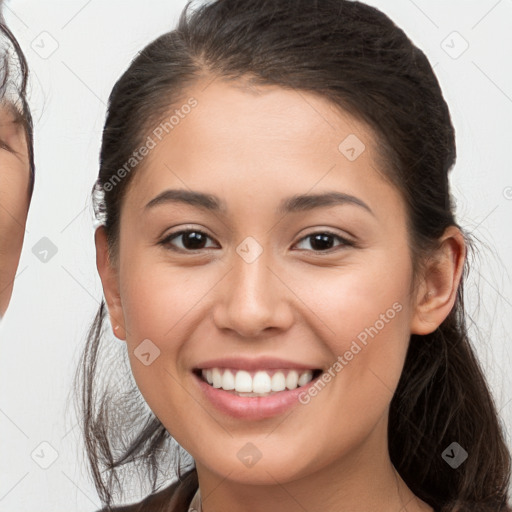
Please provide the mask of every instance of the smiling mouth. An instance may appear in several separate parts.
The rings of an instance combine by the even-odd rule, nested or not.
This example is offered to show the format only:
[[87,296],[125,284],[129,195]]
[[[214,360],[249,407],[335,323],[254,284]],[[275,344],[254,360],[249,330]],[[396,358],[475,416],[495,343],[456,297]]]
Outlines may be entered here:
[[249,371],[230,368],[223,368],[215,367],[213,368],[203,369],[197,368],[193,370],[194,374],[211,386],[242,397],[248,397],[269,396],[280,392],[293,390],[306,385],[321,375],[322,369],[295,370],[297,369],[278,369]]

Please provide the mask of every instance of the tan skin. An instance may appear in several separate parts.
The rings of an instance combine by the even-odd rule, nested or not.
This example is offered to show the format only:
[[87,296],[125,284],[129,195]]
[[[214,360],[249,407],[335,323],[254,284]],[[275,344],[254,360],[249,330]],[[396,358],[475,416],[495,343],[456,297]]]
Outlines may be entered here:
[[28,190],[30,177],[30,168],[27,141],[25,131],[21,123],[17,122],[11,108],[4,103],[0,103],[0,246],[0,317],[5,314],[11,298],[23,243],[30,201]]
[[[195,459],[204,512],[295,510],[409,512],[433,510],[412,493],[391,465],[387,443],[388,407],[401,373],[410,335],[432,333],[453,308],[465,254],[464,240],[459,230],[451,226],[443,235],[439,252],[429,259],[424,273],[413,284],[412,263],[407,241],[405,205],[398,191],[378,173],[371,131],[347,114],[343,116],[322,98],[275,87],[262,87],[258,93],[217,79],[207,87],[200,81],[186,92],[198,100],[198,105],[144,160],[130,184],[122,205],[118,259],[109,260],[104,228],[96,229],[97,263],[114,331],[119,339],[126,340],[132,371],[143,396],[169,432]],[[266,355],[311,363],[311,367],[327,368],[348,349],[354,338],[397,301],[403,308],[355,358],[308,404],[295,406],[288,414],[252,422],[226,416],[204,399],[190,371],[200,360],[235,355],[250,357]],[[330,190],[348,193],[367,203],[373,213],[350,203],[283,215],[275,213],[279,201],[294,194],[318,193]],[[165,203],[146,212],[145,205],[163,190],[179,187],[214,194],[226,202],[227,214],[214,214],[189,205]],[[158,241],[183,229],[199,229],[207,234],[203,249],[187,249],[180,235],[163,247]],[[327,230],[358,242],[358,247],[346,246],[334,236],[329,254],[318,251],[307,236]],[[337,148],[347,134],[356,134],[367,149],[352,163]],[[150,339],[161,351],[160,357],[146,367],[133,354],[143,339]],[[264,250],[250,265],[234,249],[248,236],[253,236]],[[248,441],[257,446],[263,457],[252,467],[245,467],[236,454]]]

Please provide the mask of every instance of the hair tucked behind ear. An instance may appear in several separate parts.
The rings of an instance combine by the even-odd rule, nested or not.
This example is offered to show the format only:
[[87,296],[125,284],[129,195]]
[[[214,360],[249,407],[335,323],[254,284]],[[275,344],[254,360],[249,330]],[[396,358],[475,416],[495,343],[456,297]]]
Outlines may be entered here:
[[[178,27],[144,48],[117,82],[110,97],[101,150],[99,175],[93,191],[97,217],[104,223],[113,257],[117,247],[121,201],[136,169],[113,187],[106,186],[167,111],[183,97],[189,84],[205,76],[246,80],[257,85],[269,84],[318,94],[367,124],[374,132],[380,155],[380,169],[400,191],[407,207],[411,255],[416,271],[448,226],[456,225],[450,198],[448,174],[456,158],[455,138],[449,111],[428,59],[389,18],[375,8],[352,0],[217,0],[183,12]],[[402,375],[389,410],[389,447],[392,463],[414,493],[437,510],[445,512],[481,511],[507,511],[510,458],[496,408],[479,364],[468,339],[462,288],[469,269],[467,261],[453,310],[437,330],[426,336],[412,335]],[[157,472],[173,465],[178,475],[183,468],[175,459],[169,466],[164,460],[171,437],[145,404],[133,382],[121,393],[117,379],[104,380],[112,371],[112,364],[102,373],[97,367],[102,339],[109,348],[113,341],[103,333],[104,307],[103,303],[88,336],[78,382],[86,447],[98,492],[107,508],[112,502],[118,472],[139,462],[142,478],[151,477],[151,492],[158,490]],[[138,510],[157,510],[154,500],[167,498],[170,510],[181,511],[197,485],[193,464],[181,481],[146,500]],[[442,459],[442,452],[454,441],[468,452],[468,459],[455,470]],[[146,420],[133,423],[134,416]]]

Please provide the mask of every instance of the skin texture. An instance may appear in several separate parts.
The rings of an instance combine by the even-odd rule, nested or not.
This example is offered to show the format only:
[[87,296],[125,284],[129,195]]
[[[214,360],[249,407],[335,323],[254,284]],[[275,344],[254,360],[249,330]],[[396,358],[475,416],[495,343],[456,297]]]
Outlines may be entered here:
[[[245,510],[250,512],[306,510],[339,511],[427,511],[433,509],[413,495],[391,465],[387,445],[387,424],[389,405],[401,373],[410,335],[430,333],[445,319],[453,305],[465,255],[463,237],[455,227],[446,230],[440,251],[428,261],[428,269],[413,288],[412,262],[407,240],[405,205],[398,191],[379,172],[370,130],[347,114],[342,115],[325,100],[311,94],[270,87],[248,89],[239,84],[216,80],[205,88],[206,82],[198,82],[185,96],[197,98],[198,104],[140,163],[122,204],[118,260],[109,259],[104,228],[96,230],[97,263],[114,331],[119,339],[126,340],[132,371],[143,396],[164,426],[195,459],[205,512]],[[249,422],[223,415],[204,398],[190,371],[201,361],[224,356],[274,356],[328,370],[364,329],[371,326],[396,302],[402,309],[311,401],[273,418]],[[358,206],[344,204],[284,215],[275,213],[279,201],[294,194],[317,193],[333,190],[353,195],[369,205],[373,214]],[[167,203],[145,212],[144,205],[167,188],[182,188],[215,194],[227,203],[227,214],[211,213],[189,205]],[[157,242],[182,229],[199,229],[208,235],[204,249],[186,252],[181,235],[164,246]],[[350,134],[355,134],[367,147],[356,160],[350,162],[337,146]],[[356,247],[346,246],[334,236],[331,249],[321,251],[308,236],[328,230],[357,243]],[[256,239],[264,252],[249,265],[235,250],[248,235]],[[145,338],[157,345],[161,355],[147,367],[133,353]],[[250,441],[263,455],[253,467],[246,467],[236,455]],[[171,244],[183,251],[174,253]]]
[[12,110],[4,103],[0,103],[0,110],[0,317],[5,314],[12,294],[16,272],[22,248],[30,200],[28,191],[30,175],[30,171],[28,149],[25,132],[21,124],[16,122]]

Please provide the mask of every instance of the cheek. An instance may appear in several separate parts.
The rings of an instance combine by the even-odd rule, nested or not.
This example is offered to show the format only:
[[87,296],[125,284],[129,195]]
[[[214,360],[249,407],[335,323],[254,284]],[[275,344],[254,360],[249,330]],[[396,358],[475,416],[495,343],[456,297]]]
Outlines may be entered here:
[[299,296],[307,298],[308,311],[304,310],[305,321],[309,326],[317,325],[319,335],[331,353],[331,372],[334,376],[328,385],[329,393],[343,398],[343,409],[332,408],[329,414],[333,415],[331,419],[336,423],[337,415],[349,413],[355,418],[365,419],[361,412],[361,404],[369,404],[371,412],[367,413],[374,418],[384,412],[391,399],[401,374],[410,336],[410,319],[411,315],[409,291],[412,270],[408,253],[404,251],[394,251],[392,260],[384,252],[380,254],[374,253],[363,262],[343,269],[317,271],[315,275],[302,280],[302,285],[298,279],[294,288]]
[[309,325],[323,325],[321,335],[335,353],[339,354],[350,348],[350,341],[357,339],[363,343],[377,336],[390,339],[388,345],[393,343],[394,335],[401,339],[408,333],[410,300],[409,292],[412,274],[411,264],[406,249],[402,251],[380,251],[368,252],[363,256],[337,268],[319,268],[304,272],[297,276],[286,276],[290,286],[307,307],[303,307]]
[[133,251],[126,259],[122,268],[121,281],[122,285],[121,294],[124,318],[128,337],[133,343],[137,340],[146,338],[158,340],[163,340],[193,308],[195,304],[199,301],[204,280],[198,279],[191,280],[192,271],[167,264],[163,261],[148,257]]
[[126,266],[131,270],[125,274],[122,291],[123,312],[126,326],[126,340],[130,364],[134,379],[142,395],[150,408],[172,434],[186,427],[188,397],[179,383],[182,377],[177,364],[180,358],[180,351],[187,338],[186,331],[187,319],[193,305],[199,300],[195,298],[194,286],[186,285],[184,274],[162,264],[143,264],[134,257]]
[[[184,410],[183,417],[187,417],[186,410],[188,395],[176,381],[183,378],[183,368],[179,366],[182,352],[192,333],[204,318],[201,307],[201,300],[218,280],[218,275],[207,269],[179,267],[173,266],[160,259],[150,258],[141,250],[130,249],[123,253],[128,256],[121,263],[121,298],[126,330],[126,340],[133,376],[140,390],[148,404],[156,414],[171,410],[176,411]],[[149,359],[154,360],[147,367],[137,356],[142,354],[142,346],[145,352],[151,353]],[[173,424],[180,420],[181,414],[173,414]]]

